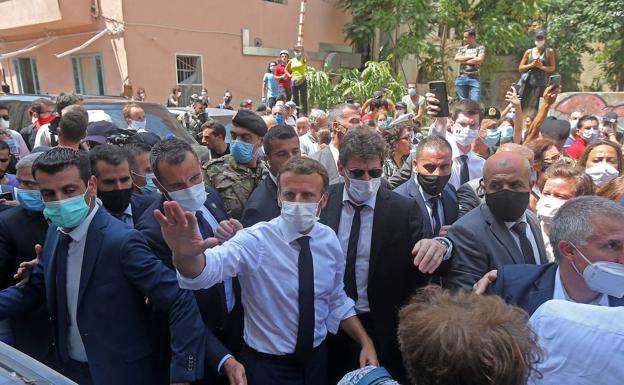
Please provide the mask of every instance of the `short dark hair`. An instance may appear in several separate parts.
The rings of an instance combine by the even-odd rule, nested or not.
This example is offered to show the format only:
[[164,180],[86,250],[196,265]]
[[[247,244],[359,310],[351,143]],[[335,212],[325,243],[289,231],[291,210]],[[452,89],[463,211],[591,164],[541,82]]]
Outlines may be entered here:
[[114,166],[118,166],[127,161],[130,167],[129,153],[123,148],[109,144],[103,144],[95,147],[89,153],[89,157],[92,173],[97,177],[99,177],[98,171],[96,166],[98,161],[103,161],[108,164]]
[[293,157],[286,162],[280,169],[277,176],[278,188],[280,187],[280,183],[281,175],[287,172],[291,172],[298,175],[306,175],[319,174],[323,181],[323,187],[321,192],[323,193],[327,190],[329,183],[329,177],[326,168],[319,162],[311,158],[305,157]]
[[63,137],[71,141],[79,141],[85,137],[88,123],[88,114],[82,106],[76,105],[72,105],[70,109],[66,109],[60,120],[59,127],[61,129]]
[[616,154],[619,174],[621,175],[624,170],[624,157],[621,148],[618,144],[611,141],[603,140],[599,140],[590,143],[584,150],[578,159],[577,166],[585,169],[589,155],[596,147],[603,146],[608,146],[614,149]]
[[0,110],[9,110],[8,106],[3,103],[0,103]]
[[78,97],[79,96],[72,92],[70,93],[66,93],[62,92],[56,97],[55,101],[57,112],[60,116],[62,114],[62,110],[66,107],[74,104],[78,104],[82,99]]
[[448,141],[444,138],[438,135],[431,135],[426,137],[425,137],[418,143],[414,159],[419,160],[422,153],[426,148],[432,148],[436,150],[436,151],[440,151],[445,149],[452,153],[452,148]]
[[476,37],[476,31],[474,27],[472,27],[467,29],[463,32],[466,33],[472,37]]
[[48,150],[36,159],[32,167],[32,174],[36,181],[36,174],[40,171],[49,174],[55,174],[71,167],[77,167],[81,178],[86,186],[91,175],[91,170],[89,158],[86,152],[64,147],[58,147]]
[[135,143],[131,143],[127,144],[122,147],[127,151],[128,155],[128,159],[131,170],[136,171],[137,166],[136,157],[144,153],[150,153],[152,146],[146,143],[140,142]]
[[42,113],[45,106],[46,107],[52,107],[56,108],[56,104],[52,101],[48,99],[44,98],[39,98],[32,102],[30,108],[32,112],[38,113]]
[[171,139],[166,139],[159,142],[152,148],[150,155],[150,163],[152,170],[156,177],[156,178],[160,180],[160,174],[158,166],[161,161],[163,161],[170,165],[177,165],[182,163],[186,159],[187,153],[191,153],[197,160],[199,160],[198,156],[191,146],[186,142],[177,138],[169,138]]
[[479,123],[483,119],[484,113],[483,109],[479,103],[473,100],[469,99],[464,99],[453,104],[452,120],[455,121],[459,115],[461,113],[465,115],[472,115],[479,114]]
[[339,161],[343,166],[353,157],[359,157],[363,159],[370,159],[379,158],[380,162],[383,163],[385,158],[385,144],[381,135],[374,130],[368,127],[360,125],[356,125],[350,129],[345,135],[341,143],[339,150]]
[[280,124],[275,126],[269,130],[263,139],[264,149],[266,155],[270,156],[272,152],[271,140],[275,139],[280,140],[286,140],[291,139],[298,136],[294,128],[288,125],[284,124]]
[[553,147],[556,147],[556,143],[553,140],[545,138],[538,138],[525,143],[523,144],[534,152],[534,162],[542,163],[544,159],[544,153]]
[[215,121],[210,125],[205,125],[209,122],[207,122],[203,125],[202,126],[202,130],[207,128],[212,129],[215,134],[222,137],[225,141],[226,134],[226,130],[224,126],[220,123],[219,123]]
[[528,314],[521,309],[505,303],[502,298],[492,295],[485,296],[466,291],[452,293],[437,286],[430,285],[420,290],[399,313],[398,337],[404,364],[409,378],[412,382],[420,385],[491,384],[524,385],[538,363],[541,362],[542,352],[537,342],[537,337],[528,324]]
[[5,141],[0,139],[0,151],[7,150],[10,152],[10,147]]
[[583,124],[588,121],[594,121],[599,124],[599,122],[598,118],[592,115],[583,115],[579,120],[577,126],[580,129]]

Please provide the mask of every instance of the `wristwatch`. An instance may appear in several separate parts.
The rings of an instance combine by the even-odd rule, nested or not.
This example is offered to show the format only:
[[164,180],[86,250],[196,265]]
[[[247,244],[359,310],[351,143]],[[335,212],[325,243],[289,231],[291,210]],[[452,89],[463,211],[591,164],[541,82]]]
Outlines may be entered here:
[[433,240],[435,240],[439,242],[445,246],[447,250],[442,260],[445,261],[451,258],[452,251],[453,247],[453,245],[451,241],[444,237],[434,237]]

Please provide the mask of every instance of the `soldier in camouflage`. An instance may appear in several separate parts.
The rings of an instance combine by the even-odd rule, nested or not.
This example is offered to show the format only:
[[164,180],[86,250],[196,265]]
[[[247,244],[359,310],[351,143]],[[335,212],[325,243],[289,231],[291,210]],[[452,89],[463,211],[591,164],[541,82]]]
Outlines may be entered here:
[[240,110],[233,118],[230,133],[232,141],[230,145],[230,154],[208,162],[203,165],[205,183],[214,188],[219,192],[230,216],[236,219],[240,219],[248,197],[261,181],[264,173],[266,173],[266,167],[258,155],[258,150],[262,144],[262,140],[267,131],[267,126],[262,118],[253,112],[246,110]]
[[201,99],[197,97],[192,97],[191,111],[185,113],[181,115],[178,115],[177,119],[190,134],[199,142],[201,142],[202,132],[201,126],[206,122],[207,118],[205,112],[206,107],[203,103]]

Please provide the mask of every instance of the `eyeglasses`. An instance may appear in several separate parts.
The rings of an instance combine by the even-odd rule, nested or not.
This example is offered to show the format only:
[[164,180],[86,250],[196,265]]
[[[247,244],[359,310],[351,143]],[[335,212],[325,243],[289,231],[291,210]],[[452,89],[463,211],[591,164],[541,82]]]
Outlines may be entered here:
[[382,174],[382,170],[381,168],[377,168],[375,169],[371,169],[367,170],[361,169],[352,169],[348,170],[348,171],[350,178],[358,179],[364,176],[365,172],[366,173],[372,178],[380,178]]

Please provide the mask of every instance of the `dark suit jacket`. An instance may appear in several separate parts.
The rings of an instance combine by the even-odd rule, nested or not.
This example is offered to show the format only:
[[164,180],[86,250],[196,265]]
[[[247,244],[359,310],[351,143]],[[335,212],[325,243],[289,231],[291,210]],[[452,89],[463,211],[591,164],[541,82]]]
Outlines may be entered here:
[[329,145],[322,150],[310,155],[310,158],[314,159],[320,162],[327,170],[330,184],[342,183],[342,179],[338,172],[337,166],[331,151]]
[[[78,299],[77,322],[89,361],[89,368],[95,385],[122,384],[157,384],[163,381],[154,375],[156,370],[149,330],[149,314],[145,301],[146,296],[155,305],[170,312],[170,325],[172,332],[172,349],[175,353],[171,363],[171,382],[184,382],[194,380],[202,376],[206,339],[206,334],[196,305],[190,292],[179,288],[175,274],[154,257],[143,237],[137,231],[132,230],[100,208],[95,215],[88,229],[81,273]],[[45,245],[40,263],[35,267],[28,284],[19,289],[12,287],[0,292],[0,319],[30,310],[46,302],[54,328],[55,338],[58,338],[58,330],[68,326],[57,324],[56,281],[57,277],[55,256],[60,233],[51,225],[46,236]]]
[[[221,359],[227,354],[237,354],[242,344],[242,330],[243,318],[238,281],[234,278],[233,285],[237,295],[235,307],[228,316],[226,304],[223,300],[222,284],[216,285],[208,289],[197,290],[193,292],[196,298],[203,321],[214,333],[221,342],[210,347],[213,353],[209,355],[209,363],[208,374],[216,373],[216,369]],[[154,210],[161,210],[166,199],[163,194],[160,199],[153,202],[146,210],[135,227],[143,234],[156,257],[163,261],[170,269],[174,269],[171,256],[171,251],[162,236],[161,229],[153,214]],[[208,196],[205,205],[218,222],[228,219],[224,205],[218,193],[215,189],[207,187]],[[155,322],[162,324],[159,320],[163,318],[161,314],[155,314]],[[166,330],[161,330],[158,334],[166,333]]]
[[[424,220],[425,225],[429,233],[433,233],[429,214],[423,197],[420,191],[419,186],[414,178],[412,178],[401,185],[394,190],[397,193],[403,196],[414,199],[418,205]],[[444,225],[452,225],[457,220],[458,214],[458,205],[456,191],[454,187],[450,184],[447,184],[443,190],[441,196],[444,214]],[[439,234],[433,234],[436,236]]]
[[[430,276],[421,273],[413,264],[412,248],[419,239],[431,237],[431,233],[426,230],[421,212],[414,201],[399,195],[385,188],[379,188],[374,211],[368,275],[368,297],[373,330],[370,336],[374,341],[381,364],[389,370],[394,378],[402,377],[404,372],[396,335],[398,323],[398,309],[405,304],[416,288],[426,285],[430,280]],[[329,226],[338,234],[343,202],[344,183],[329,186],[329,198],[327,206],[322,210],[320,222]]]
[[268,174],[264,179],[254,190],[247,201],[241,218],[241,222],[244,227],[250,227],[259,222],[268,221],[280,216],[281,210],[277,202],[277,186]]
[[[447,237],[453,244],[453,255],[451,259],[451,267],[448,275],[444,281],[444,286],[453,289],[467,289],[471,290],[473,285],[489,271],[510,264],[525,264],[521,251],[504,222],[495,218],[486,204],[482,204],[458,220],[449,230]],[[526,216],[538,248],[540,260],[544,263],[547,261],[540,227],[537,218],[527,209]]]
[[[16,272],[21,262],[33,260],[36,256],[34,246],[40,243],[43,247],[48,224],[42,213],[28,210],[21,207],[15,207],[0,213],[0,291],[17,283],[13,276]],[[15,341],[15,347],[25,353],[40,361],[45,361],[49,362],[52,344],[52,336],[49,324],[49,316],[46,308],[43,304],[37,309],[27,314],[11,317],[11,326]]]
[[131,206],[133,221],[136,228],[136,225],[147,208],[151,206],[153,202],[160,199],[161,194],[155,193],[153,194],[132,194],[130,204],[131,202]]
[[[557,263],[551,263],[544,265],[511,265],[503,266],[498,270],[497,277],[494,285],[489,288],[488,294],[495,294],[500,296],[507,302],[516,306],[520,307],[532,315],[538,307],[547,301],[553,299],[556,273],[558,265]],[[611,307],[624,306],[624,298],[617,298],[609,296],[609,303]]]
[[[459,207],[459,217],[461,217],[480,205],[485,202],[484,195],[479,196],[477,192],[479,190],[479,183],[481,178],[477,179],[474,179],[461,185],[457,190],[457,196]],[[485,194],[485,191],[479,191],[480,194]]]

